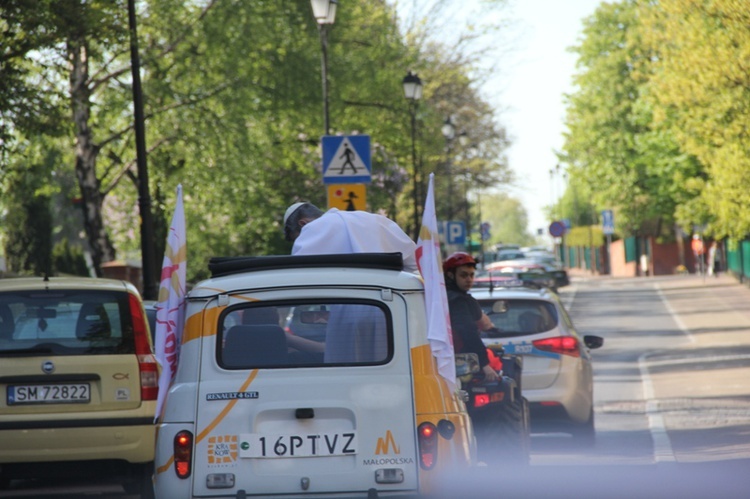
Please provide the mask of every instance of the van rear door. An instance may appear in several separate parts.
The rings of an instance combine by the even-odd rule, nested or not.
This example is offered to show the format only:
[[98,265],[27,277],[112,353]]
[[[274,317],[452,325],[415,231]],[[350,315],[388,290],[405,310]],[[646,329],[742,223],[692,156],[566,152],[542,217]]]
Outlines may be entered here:
[[418,487],[418,460],[405,301],[399,294],[379,289],[317,289],[253,292],[230,297],[229,304],[218,316],[214,348],[204,348],[201,366],[193,483],[194,496],[208,496],[243,490],[249,495],[365,493],[372,488],[382,491],[416,491]]

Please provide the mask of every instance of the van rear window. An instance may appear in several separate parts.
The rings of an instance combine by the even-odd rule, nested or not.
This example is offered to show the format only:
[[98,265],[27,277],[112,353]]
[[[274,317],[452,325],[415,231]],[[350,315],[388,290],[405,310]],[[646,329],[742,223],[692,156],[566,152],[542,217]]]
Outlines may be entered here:
[[391,319],[387,309],[374,302],[332,301],[305,301],[235,307],[226,310],[220,318],[217,353],[219,365],[227,369],[311,367],[326,367],[336,365],[374,365],[389,362],[393,348]]
[[132,322],[130,318],[127,293],[78,290],[55,291],[0,293],[0,355],[48,354],[61,355],[104,354],[125,354],[134,352]]

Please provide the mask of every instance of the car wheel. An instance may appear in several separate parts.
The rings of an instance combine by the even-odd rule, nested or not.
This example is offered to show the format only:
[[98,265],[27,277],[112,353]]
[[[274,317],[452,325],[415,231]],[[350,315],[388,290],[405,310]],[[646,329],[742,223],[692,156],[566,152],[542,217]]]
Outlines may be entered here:
[[528,465],[530,457],[530,436],[528,422],[528,406],[525,398],[518,396],[513,403],[503,403],[484,408],[472,417],[477,441],[478,458],[482,461],[489,464],[505,464]]
[[133,465],[131,476],[128,478],[130,479],[123,484],[124,491],[129,494],[135,494],[139,495],[141,499],[154,499],[153,478],[154,467],[152,463],[147,463],[145,464],[141,464]]

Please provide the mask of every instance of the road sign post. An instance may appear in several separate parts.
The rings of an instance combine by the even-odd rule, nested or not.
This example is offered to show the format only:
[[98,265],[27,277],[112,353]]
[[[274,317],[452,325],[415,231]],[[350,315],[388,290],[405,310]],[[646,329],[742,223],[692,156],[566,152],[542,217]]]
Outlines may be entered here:
[[350,136],[323,136],[322,141],[323,165],[323,180],[325,184],[346,184],[367,183],[371,182],[371,168],[370,137],[366,135],[354,135]]
[[342,211],[366,211],[366,184],[329,184],[327,187],[327,192],[328,208],[336,208]]

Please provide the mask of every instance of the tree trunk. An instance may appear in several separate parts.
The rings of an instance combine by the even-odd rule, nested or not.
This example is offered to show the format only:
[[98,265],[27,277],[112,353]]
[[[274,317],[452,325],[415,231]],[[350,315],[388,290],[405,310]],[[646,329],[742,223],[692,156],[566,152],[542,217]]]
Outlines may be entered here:
[[88,86],[89,73],[87,44],[84,38],[68,40],[68,54],[70,65],[70,89],[71,103],[75,132],[76,174],[83,201],[84,227],[92,255],[92,259],[97,276],[102,276],[101,264],[115,259],[115,250],[108,236],[102,217],[103,196],[100,187],[100,182],[96,175],[96,164],[99,148],[93,141],[89,124],[91,103],[90,102],[91,92]]

